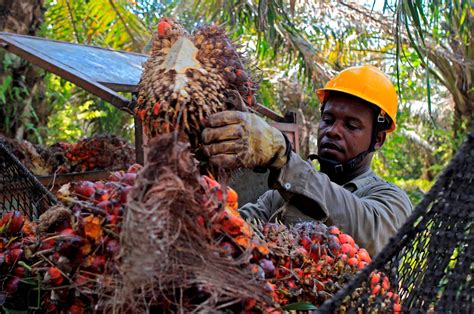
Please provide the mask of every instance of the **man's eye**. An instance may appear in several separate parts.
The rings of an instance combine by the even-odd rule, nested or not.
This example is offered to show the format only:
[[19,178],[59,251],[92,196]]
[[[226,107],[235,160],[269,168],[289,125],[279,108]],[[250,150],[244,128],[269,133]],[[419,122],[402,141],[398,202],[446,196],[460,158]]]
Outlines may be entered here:
[[359,128],[359,126],[354,124],[348,123],[347,126],[347,128],[351,130],[355,130]]
[[323,117],[322,120],[323,122],[327,124],[332,123],[333,119],[327,117]]

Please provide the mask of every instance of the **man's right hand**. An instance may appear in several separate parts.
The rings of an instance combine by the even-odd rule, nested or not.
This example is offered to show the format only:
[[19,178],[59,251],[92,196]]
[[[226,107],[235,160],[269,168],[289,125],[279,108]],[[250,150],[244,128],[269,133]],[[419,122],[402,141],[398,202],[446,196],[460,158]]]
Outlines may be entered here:
[[209,158],[210,162],[216,166],[233,169],[241,167],[250,168],[263,167],[279,169],[285,165],[288,160],[287,153],[287,145],[283,134],[256,115],[248,112],[230,111],[226,111],[213,114],[209,117],[207,125],[202,134],[204,146],[204,152]]

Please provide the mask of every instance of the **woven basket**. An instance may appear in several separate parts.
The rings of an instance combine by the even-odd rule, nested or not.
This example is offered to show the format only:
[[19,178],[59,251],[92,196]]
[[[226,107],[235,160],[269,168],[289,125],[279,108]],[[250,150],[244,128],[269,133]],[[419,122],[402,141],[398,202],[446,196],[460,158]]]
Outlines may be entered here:
[[0,213],[17,210],[28,216],[31,219],[37,219],[42,212],[58,202],[54,195],[48,191],[28,169],[7,149],[3,142],[0,141]]

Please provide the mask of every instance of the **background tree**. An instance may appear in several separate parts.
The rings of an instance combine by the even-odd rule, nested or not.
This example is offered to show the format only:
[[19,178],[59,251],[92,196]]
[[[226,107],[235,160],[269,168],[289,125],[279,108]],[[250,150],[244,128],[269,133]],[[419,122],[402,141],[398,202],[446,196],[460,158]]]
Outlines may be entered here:
[[[1,49],[0,54],[1,70],[0,75],[0,133],[8,137],[22,139],[27,138],[40,142],[46,135],[46,125],[49,113],[49,109],[45,97],[45,85],[43,79],[44,73],[22,59]],[[27,0],[23,1],[7,0],[0,0],[0,31],[11,32],[26,35],[36,35],[43,21],[43,0]]]

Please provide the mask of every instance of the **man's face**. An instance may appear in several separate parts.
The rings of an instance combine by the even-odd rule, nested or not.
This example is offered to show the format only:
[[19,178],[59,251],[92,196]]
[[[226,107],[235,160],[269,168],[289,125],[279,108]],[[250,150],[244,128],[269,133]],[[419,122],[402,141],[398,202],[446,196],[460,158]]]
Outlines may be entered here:
[[318,155],[321,157],[334,160],[341,162],[345,162],[356,156],[369,148],[371,140],[374,117],[373,110],[366,104],[362,101],[356,98],[341,94],[337,94],[331,96],[326,103],[319,126],[318,135]]

